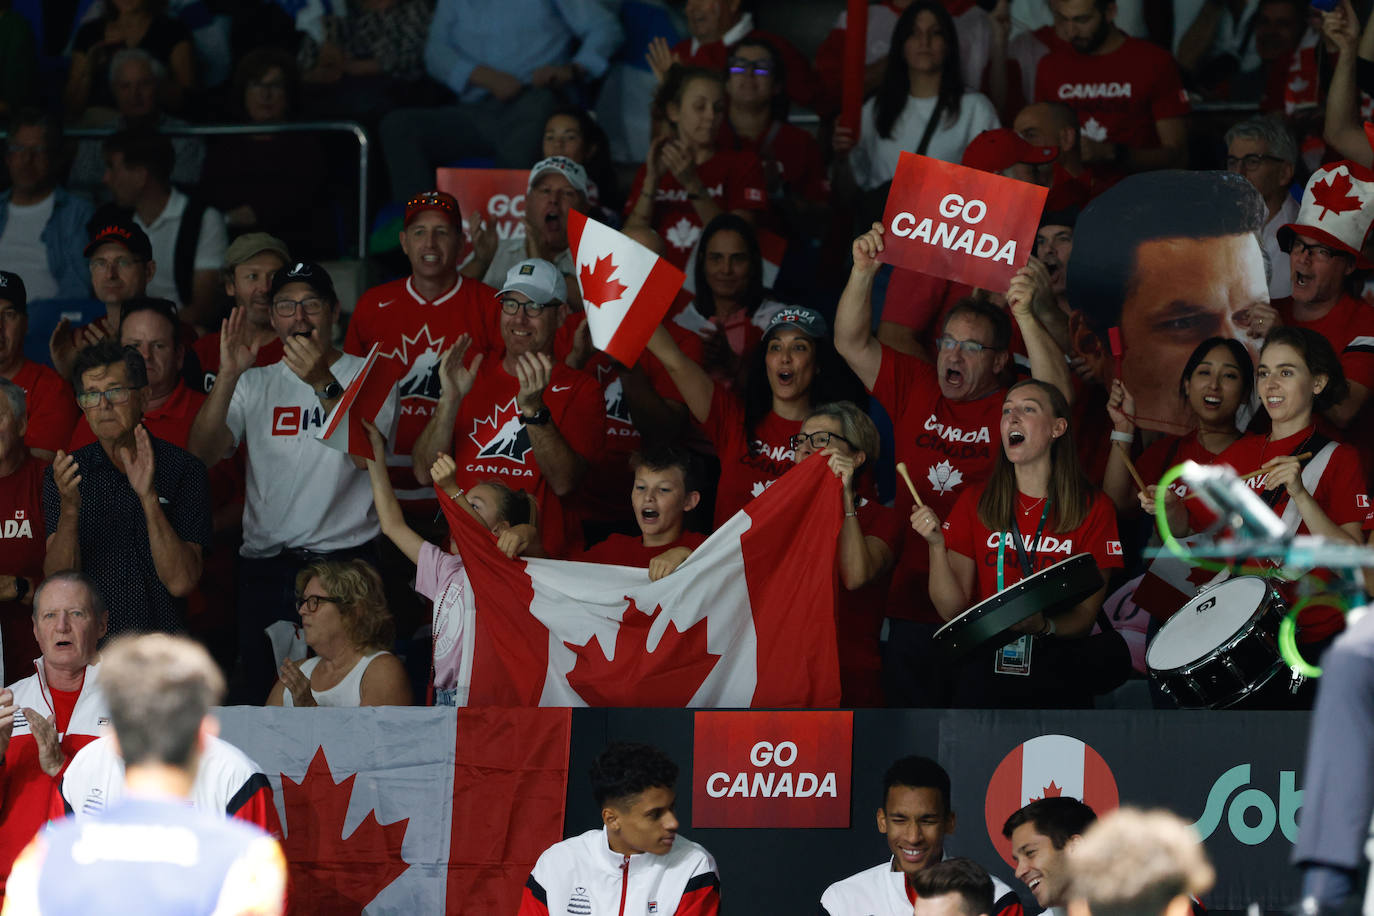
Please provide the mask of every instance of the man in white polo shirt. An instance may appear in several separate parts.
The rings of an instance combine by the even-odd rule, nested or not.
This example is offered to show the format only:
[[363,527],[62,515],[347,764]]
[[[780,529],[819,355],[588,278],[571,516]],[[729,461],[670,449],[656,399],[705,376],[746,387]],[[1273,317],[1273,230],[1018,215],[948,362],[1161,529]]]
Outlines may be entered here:
[[152,244],[153,258],[161,267],[149,281],[147,296],[174,300],[183,310],[183,319],[196,326],[207,326],[215,312],[220,288],[220,271],[225,261],[227,234],[223,214],[171,186],[170,179],[175,159],[174,147],[167,137],[144,130],[126,130],[108,137],[103,144],[106,166],[104,180],[119,207],[133,210],[135,222],[146,232]]
[[[238,610],[241,674],[231,692],[232,702],[261,705],[275,679],[275,665],[262,629],[278,620],[296,621],[295,574],[302,566],[319,559],[343,560],[358,557],[377,563],[375,541],[380,531],[368,477],[361,463],[317,440],[318,432],[365,360],[336,350],[331,341],[340,306],[330,276],[318,264],[298,263],[276,275],[270,291],[271,321],[283,343],[283,359],[267,367],[254,367],[259,345],[253,341],[245,309],[237,308],[222,325],[219,375],[192,427],[187,447],[209,465],[220,460],[242,443],[248,447],[246,492]],[[394,389],[377,417],[377,427],[390,432],[397,408]]]

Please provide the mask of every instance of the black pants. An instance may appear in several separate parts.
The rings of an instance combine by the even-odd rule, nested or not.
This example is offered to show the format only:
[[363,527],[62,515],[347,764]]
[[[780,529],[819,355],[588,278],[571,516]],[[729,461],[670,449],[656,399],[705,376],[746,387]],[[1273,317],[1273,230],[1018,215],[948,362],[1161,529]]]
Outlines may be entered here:
[[882,667],[882,681],[885,698],[889,707],[945,708],[949,705],[951,690],[949,666],[940,649],[933,644],[933,636],[939,625],[889,618],[888,639],[883,648]]

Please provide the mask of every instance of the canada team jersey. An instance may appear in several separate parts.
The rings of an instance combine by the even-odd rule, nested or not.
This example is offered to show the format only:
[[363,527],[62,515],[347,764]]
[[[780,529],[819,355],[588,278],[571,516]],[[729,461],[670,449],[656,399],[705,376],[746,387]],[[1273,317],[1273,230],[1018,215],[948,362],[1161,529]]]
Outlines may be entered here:
[[[884,606],[891,580],[891,571],[860,589],[847,590],[841,581],[837,609],[837,637],[842,693],[841,705],[845,707],[879,707],[884,705],[879,677],[881,664],[879,641],[884,617]],[[908,523],[897,511],[870,499],[859,497],[856,501],[857,520],[865,538],[876,538],[885,544],[894,558],[899,557]]]
[[653,558],[667,551],[682,547],[694,550],[704,542],[705,536],[697,532],[685,531],[671,544],[654,547],[645,546],[641,537],[619,534],[612,534],[574,559],[584,562],[642,568],[647,568]]
[[[696,167],[700,181],[723,211],[750,210],[765,210],[767,206],[766,183],[760,159],[752,151],[721,151]],[[670,172],[663,175],[656,189],[652,214],[652,226],[667,243],[665,258],[676,266],[685,269],[690,255],[700,236],[703,225],[685,189]],[[646,171],[642,165],[635,177],[626,208],[626,214],[631,212],[641,193]]]
[[[893,860],[886,861],[833,884],[822,894],[820,909],[822,916],[911,916],[915,895],[902,872],[893,868]],[[992,916],[1022,916],[1022,907],[1016,894],[1009,886],[995,876],[990,876],[993,884],[994,903],[991,912]]]
[[[893,418],[896,461],[905,462],[923,501],[943,520],[961,494],[980,487],[990,473],[1000,446],[1000,418],[1005,392],[1000,389],[973,401],[953,401],[944,397],[939,388],[935,366],[884,346],[878,377],[871,392]],[[908,538],[894,571],[888,599],[887,616],[927,623],[942,623],[928,596],[928,548],[922,538]],[[896,508],[903,519],[909,518],[913,503],[904,485],[896,490]]]
[[719,881],[714,859],[704,848],[678,834],[669,852],[663,856],[645,853],[625,856],[610,849],[604,826],[555,844],[540,855],[522,893],[518,916],[626,916],[630,914],[658,914],[662,916],[716,916],[719,912]]
[[1186,116],[1191,110],[1176,62],[1168,52],[1146,41],[1127,36],[1120,47],[1108,54],[1082,54],[1070,46],[1052,51],[1041,60],[1036,71],[1035,100],[1068,103],[1078,114],[1083,135],[1091,140],[1108,143],[1121,143],[1131,148],[1152,148],[1160,146],[1155,125],[1158,121]]
[[108,708],[98,683],[98,666],[87,666],[81,690],[68,713],[60,697],[48,688],[45,669],[41,658],[34,661],[35,673],[8,686],[13,691],[15,704],[21,711],[16,714],[11,738],[0,769],[0,835],[0,895],[8,895],[5,876],[11,873],[11,865],[24,847],[51,817],[60,816],[62,809],[58,780],[47,775],[40,766],[37,745],[22,710],[28,707],[57,719],[61,749],[68,758],[97,737],[109,722]]
[[[30,455],[13,474],[0,479],[0,554],[5,574],[27,578],[34,590],[43,577],[43,564],[46,552],[46,539],[42,511],[42,491],[45,462]],[[0,670],[0,683],[28,671],[29,662],[39,653],[33,633],[32,608],[20,601],[0,601],[0,630],[3,634],[3,666]]]
[[[507,373],[498,359],[490,356],[478,373],[472,390],[462,401],[453,434],[453,456],[457,465],[456,484],[465,490],[496,477],[512,489],[529,491],[539,504],[541,540],[549,557],[561,557],[583,541],[573,518],[544,477],[536,457],[528,428],[521,422],[516,397],[520,386],[516,377]],[[551,414],[551,422],[574,452],[590,462],[604,445],[605,421],[602,394],[591,377],[555,361],[550,382],[542,397]]]
[[379,345],[379,367],[398,379],[399,411],[395,434],[389,443],[387,461],[396,495],[412,509],[437,509],[432,489],[420,485],[414,477],[411,453],[415,442],[432,416],[441,392],[439,365],[442,356],[464,332],[474,339],[465,356],[468,360],[500,343],[497,291],[475,280],[459,276],[456,285],[433,301],[425,301],[415,289],[410,276],[368,289],[360,298],[349,323],[343,351],[364,358],[374,343]]
[[65,820],[51,825],[26,848],[14,866],[4,912],[8,916],[113,916],[135,910],[142,916],[276,916],[285,910],[286,863],[278,842],[255,827],[169,800],[125,799],[97,819]]
[[[1201,465],[1210,465],[1222,463],[1222,455],[1214,454],[1199,443],[1196,431],[1183,436],[1166,436],[1157,440],[1148,447],[1135,462],[1137,469],[1147,484],[1157,484],[1166,471],[1186,461],[1193,461]],[[1199,533],[1215,521],[1216,516],[1202,500],[1194,498],[1184,501],[1187,512],[1191,531]],[[1183,478],[1177,478],[1169,487],[1182,500],[1191,492]]]
[[1374,388],[1374,307],[1363,301],[1344,293],[1334,307],[1322,318],[1310,321],[1298,321],[1293,316],[1293,301],[1291,297],[1275,300],[1272,304],[1280,314],[1284,324],[1305,328],[1317,332],[1328,341],[1339,356],[1342,368],[1348,380],[1369,388]]
[[714,446],[721,468],[714,513],[714,527],[718,528],[793,466],[794,453],[789,440],[801,429],[801,421],[787,420],[770,410],[758,423],[751,438],[745,428],[745,409],[740,397],[717,384],[713,391],[710,413],[701,427]]
[[[1043,509],[1043,500],[1031,500],[1018,492],[1015,518],[1034,573],[1081,553],[1091,553],[1099,570],[1123,568],[1124,563],[1114,507],[1103,493],[1095,492],[1086,517],[1078,527],[1068,532],[1053,531],[1052,521],[1046,525],[1038,542],[1035,537]],[[977,576],[974,602],[980,602],[998,593],[999,548],[1005,538],[1006,544],[1001,559],[1004,587],[1009,587],[1023,578],[1011,532],[992,532],[984,526],[978,516],[977,507],[981,492],[969,491],[961,496],[942,526],[948,549],[974,560]]]
[[774,194],[792,193],[811,201],[824,201],[829,194],[830,188],[820,148],[814,136],[805,130],[784,121],[773,121],[761,136],[749,140],[736,133],[728,119],[723,119],[717,140],[719,148],[730,150],[747,150],[756,154],[761,162],[768,188]]
[[[282,832],[270,784],[260,768],[237,747],[215,736],[211,736],[200,758],[191,792],[191,802],[197,809],[248,822],[280,840]],[[124,797],[125,766],[122,758],[117,754],[111,737],[105,736],[89,743],[73,757],[61,777],[61,793],[65,811],[79,820],[101,816]]]
[[12,380],[25,392],[27,420],[27,428],[24,441],[29,448],[53,452],[67,447],[67,442],[81,413],[72,390],[56,371],[31,360],[25,360]]

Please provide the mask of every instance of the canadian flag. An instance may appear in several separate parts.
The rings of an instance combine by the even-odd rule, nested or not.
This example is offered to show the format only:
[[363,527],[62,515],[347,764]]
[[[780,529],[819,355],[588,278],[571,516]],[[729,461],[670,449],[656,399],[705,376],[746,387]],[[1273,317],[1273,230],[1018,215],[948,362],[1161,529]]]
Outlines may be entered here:
[[836,545],[842,520],[839,484],[823,460],[812,459],[787,474],[709,537],[673,574],[651,583],[646,570],[563,561],[506,559],[481,525],[447,499],[440,501],[464,562],[473,602],[460,638],[466,641],[460,656],[469,667],[459,673],[458,694],[475,706],[827,707],[839,704],[839,679],[835,629]]
[[672,304],[685,279],[683,272],[648,249],[620,233],[575,211],[570,211],[568,232],[570,248],[594,346],[626,365],[634,365],[648,340]]
[[256,762],[272,786],[284,834],[282,845],[290,870],[289,913],[304,916],[515,913],[526,878],[542,850],[562,839],[571,720],[568,709],[355,708],[310,710],[309,716],[292,709],[228,707],[216,711],[223,736]]
[[368,435],[362,425],[364,419],[377,425],[383,432],[384,438],[391,442],[390,427],[396,415],[395,402],[391,397],[395,382],[395,371],[388,368],[391,361],[379,361],[378,344],[374,343],[362,366],[351,380],[317,436],[324,443],[337,450],[365,459],[374,459]]

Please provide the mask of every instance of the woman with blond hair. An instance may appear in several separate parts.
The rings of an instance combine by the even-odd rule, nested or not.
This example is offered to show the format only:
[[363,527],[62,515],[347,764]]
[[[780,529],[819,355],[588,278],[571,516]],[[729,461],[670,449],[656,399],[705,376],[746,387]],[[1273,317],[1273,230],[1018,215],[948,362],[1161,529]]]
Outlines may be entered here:
[[282,664],[279,676],[266,705],[348,707],[411,704],[411,691],[405,670],[399,659],[386,649],[394,639],[394,622],[386,605],[382,580],[376,569],[365,561],[356,559],[345,562],[316,560],[297,574],[296,588],[305,641],[315,655],[300,663],[288,658]]

